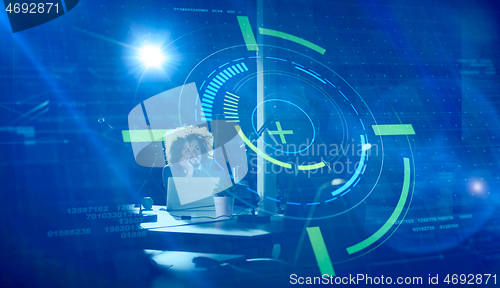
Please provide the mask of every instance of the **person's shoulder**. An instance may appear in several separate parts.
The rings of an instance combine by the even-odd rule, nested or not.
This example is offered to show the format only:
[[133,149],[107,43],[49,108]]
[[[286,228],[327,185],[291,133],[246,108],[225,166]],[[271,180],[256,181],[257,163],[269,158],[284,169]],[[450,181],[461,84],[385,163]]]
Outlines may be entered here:
[[205,160],[201,162],[202,169],[210,170],[214,170],[212,169],[215,164],[213,159],[212,158],[209,158],[205,159]]
[[183,177],[185,174],[184,169],[179,164],[175,163],[176,164],[170,164],[166,165],[163,169],[163,174],[165,175],[169,175],[169,177]]
[[214,159],[209,158],[211,159],[209,160],[204,162],[202,166],[202,170],[203,168],[210,176],[215,177],[224,177],[225,175],[229,176],[227,172],[227,169],[225,169],[217,164]]

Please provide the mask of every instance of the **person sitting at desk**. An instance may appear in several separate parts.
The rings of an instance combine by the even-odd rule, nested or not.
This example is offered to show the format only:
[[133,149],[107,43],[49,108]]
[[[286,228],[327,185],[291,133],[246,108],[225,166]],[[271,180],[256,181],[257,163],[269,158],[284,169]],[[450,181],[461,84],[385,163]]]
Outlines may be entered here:
[[231,186],[228,172],[223,167],[226,163],[216,163],[213,157],[212,142],[212,136],[206,127],[187,126],[179,128],[165,136],[165,152],[167,160],[169,164],[163,168],[163,181],[166,186],[169,177],[219,177],[221,182],[226,183]]

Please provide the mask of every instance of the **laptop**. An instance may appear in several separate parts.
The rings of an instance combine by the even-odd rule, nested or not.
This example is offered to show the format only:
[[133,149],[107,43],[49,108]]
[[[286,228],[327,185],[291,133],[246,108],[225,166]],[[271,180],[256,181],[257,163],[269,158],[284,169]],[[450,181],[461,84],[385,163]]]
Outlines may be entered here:
[[167,211],[193,211],[197,210],[210,211],[215,211],[213,198],[214,190],[219,181],[219,177],[168,177],[167,194],[167,203],[166,207]]

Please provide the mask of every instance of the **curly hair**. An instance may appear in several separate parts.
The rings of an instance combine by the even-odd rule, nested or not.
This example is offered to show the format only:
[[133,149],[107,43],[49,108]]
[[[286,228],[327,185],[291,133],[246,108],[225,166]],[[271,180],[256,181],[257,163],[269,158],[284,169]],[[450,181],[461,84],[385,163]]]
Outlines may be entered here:
[[188,126],[183,126],[176,129],[172,131],[168,131],[164,136],[165,144],[165,152],[168,163],[178,163],[182,157],[182,151],[186,142],[190,142],[194,140],[198,141],[203,158],[206,159],[207,156],[212,153],[212,145],[213,139],[211,134],[206,127]]

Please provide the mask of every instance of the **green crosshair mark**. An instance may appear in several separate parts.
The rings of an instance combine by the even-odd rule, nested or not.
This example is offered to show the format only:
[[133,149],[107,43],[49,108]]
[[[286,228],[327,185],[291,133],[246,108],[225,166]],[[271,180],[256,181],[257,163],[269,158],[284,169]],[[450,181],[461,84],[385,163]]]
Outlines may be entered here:
[[286,144],[286,140],[284,135],[289,134],[293,134],[293,130],[282,130],[281,125],[279,121],[276,121],[276,125],[278,130],[276,131],[269,131],[268,130],[269,134],[274,135],[278,134],[280,137],[282,143],[285,144]]

